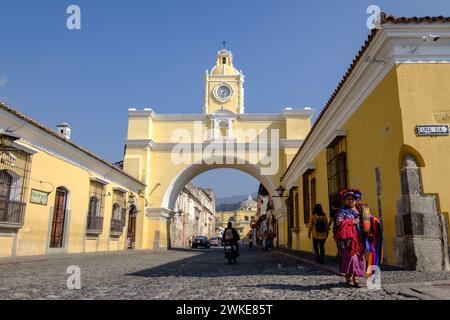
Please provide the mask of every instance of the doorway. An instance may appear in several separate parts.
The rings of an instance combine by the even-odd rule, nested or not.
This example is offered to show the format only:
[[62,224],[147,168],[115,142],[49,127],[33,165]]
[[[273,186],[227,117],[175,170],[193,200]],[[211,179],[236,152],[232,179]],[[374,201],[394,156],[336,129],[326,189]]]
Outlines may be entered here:
[[135,249],[136,235],[136,221],[137,215],[136,213],[137,211],[135,207],[130,209],[129,214],[128,226],[127,231],[127,249]]
[[56,190],[55,203],[53,213],[52,227],[51,231],[50,242],[50,248],[62,248],[64,243],[64,228],[66,216],[67,209],[67,205],[68,191],[64,188],[60,187]]

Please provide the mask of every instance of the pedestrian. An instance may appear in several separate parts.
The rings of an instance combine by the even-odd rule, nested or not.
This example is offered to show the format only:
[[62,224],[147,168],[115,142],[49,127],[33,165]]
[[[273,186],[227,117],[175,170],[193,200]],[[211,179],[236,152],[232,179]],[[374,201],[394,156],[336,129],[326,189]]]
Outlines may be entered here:
[[366,261],[364,255],[363,233],[362,218],[362,214],[357,204],[362,195],[360,191],[356,189],[348,189],[341,191],[340,195],[345,203],[344,207],[339,210],[336,214],[335,219],[337,230],[334,238],[338,244],[340,257],[340,271],[345,274],[347,284],[357,288],[361,288],[361,284],[358,282],[357,277],[364,277],[366,272]]
[[253,245],[253,231],[250,231],[248,239],[249,248],[252,249]]
[[316,204],[314,208],[313,213],[310,219],[308,227],[308,235],[309,239],[313,238],[313,244],[314,250],[317,256],[317,262],[324,264],[325,248],[325,242],[328,237],[329,229],[329,221],[320,204]]
[[274,234],[272,230],[269,230],[266,235],[265,250],[267,251],[273,248],[273,244]]

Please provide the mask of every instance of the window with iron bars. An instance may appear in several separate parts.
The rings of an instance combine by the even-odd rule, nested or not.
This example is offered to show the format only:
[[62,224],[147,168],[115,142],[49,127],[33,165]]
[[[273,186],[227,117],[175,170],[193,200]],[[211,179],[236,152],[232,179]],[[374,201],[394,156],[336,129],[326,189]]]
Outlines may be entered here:
[[19,229],[23,226],[28,188],[31,165],[31,156],[23,151],[18,150],[16,151],[7,151],[9,152],[0,151],[0,227],[13,228]]
[[126,202],[125,193],[118,191],[113,191],[113,205],[111,221],[111,230],[110,228],[111,235],[121,235],[126,221],[126,213],[127,211],[126,206]]
[[340,191],[348,186],[348,182],[347,177],[348,174],[347,169],[347,146],[345,137],[338,137],[327,149],[327,162],[328,184],[329,201],[330,207],[329,209],[331,213],[331,205],[333,201],[337,201],[341,206],[343,205],[342,200],[339,195]]
[[95,181],[91,181],[90,187],[89,202],[89,210],[87,218],[87,233],[94,234],[101,234],[103,227],[103,213],[105,197],[105,186],[100,183]]

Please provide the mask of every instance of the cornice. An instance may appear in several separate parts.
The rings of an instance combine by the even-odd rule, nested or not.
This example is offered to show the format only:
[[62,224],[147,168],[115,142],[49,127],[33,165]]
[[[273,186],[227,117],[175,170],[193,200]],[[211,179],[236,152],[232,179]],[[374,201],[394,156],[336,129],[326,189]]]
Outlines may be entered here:
[[232,115],[215,115],[214,113],[192,114],[157,114],[153,111],[145,110],[140,110],[130,109],[128,113],[129,118],[143,118],[147,119],[149,118],[156,122],[163,122],[204,121],[210,118],[212,119],[224,116],[229,117],[236,118],[242,121],[281,121],[288,119],[294,119],[298,118],[303,119],[310,119],[314,114],[314,110],[310,109],[301,109],[285,110],[281,113],[276,114],[262,113],[261,114],[257,113],[252,114],[244,113]]
[[298,148],[303,144],[304,140],[302,140],[280,139],[280,147],[285,148]]
[[[141,148],[149,148],[153,151],[172,151],[176,147],[182,148],[185,150],[199,150],[197,149],[205,150],[205,148],[213,148],[216,150],[222,149],[225,155],[228,150],[233,151],[249,151],[250,147],[254,148],[255,144],[251,143],[240,143],[233,139],[221,141],[219,140],[207,141],[200,143],[157,143],[150,139],[146,140],[126,140],[124,144],[128,147]],[[269,142],[263,145],[256,143],[258,150],[266,150],[277,151],[281,148],[286,148],[299,147],[301,144],[301,140],[285,140],[279,145],[272,147],[271,143]]]
[[175,213],[170,210],[171,209],[163,208],[145,208],[145,216],[150,220],[155,220],[159,221],[168,222],[173,217]]
[[91,178],[90,176],[90,181],[98,182],[99,183],[103,185],[107,185],[111,182],[109,181],[96,176],[92,176]]

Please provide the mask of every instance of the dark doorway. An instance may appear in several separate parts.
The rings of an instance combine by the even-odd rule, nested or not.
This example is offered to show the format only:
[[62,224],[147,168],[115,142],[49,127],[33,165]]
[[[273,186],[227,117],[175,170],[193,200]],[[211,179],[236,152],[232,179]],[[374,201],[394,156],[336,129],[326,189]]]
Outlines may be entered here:
[[51,233],[50,244],[50,248],[63,248],[64,227],[66,215],[67,207],[67,201],[68,191],[64,188],[61,187],[56,190],[55,203],[53,212],[53,216]]
[[129,217],[127,235],[127,245],[128,249],[135,249],[136,235],[136,220],[137,216],[136,212],[137,212],[136,208],[132,206],[129,213]]

